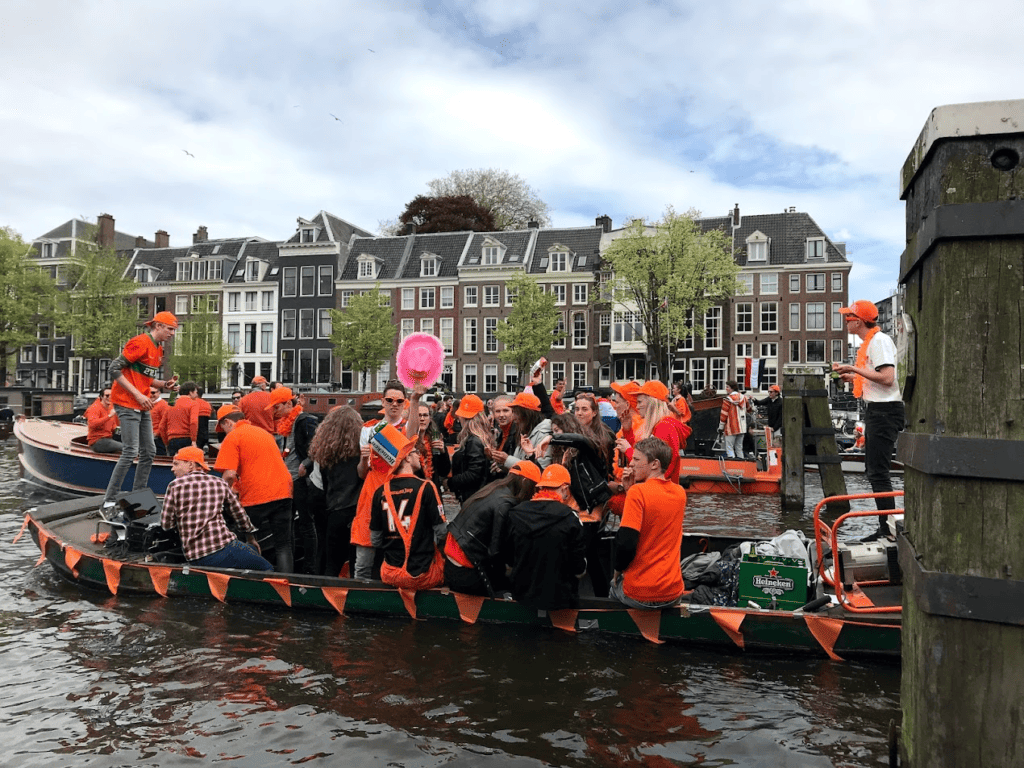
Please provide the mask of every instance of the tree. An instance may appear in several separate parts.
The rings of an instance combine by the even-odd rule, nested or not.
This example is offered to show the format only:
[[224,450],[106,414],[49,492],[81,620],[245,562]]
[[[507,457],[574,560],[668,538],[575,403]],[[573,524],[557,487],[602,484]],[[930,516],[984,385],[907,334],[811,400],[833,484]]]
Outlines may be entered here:
[[513,296],[513,307],[508,317],[500,321],[494,331],[495,337],[504,344],[504,349],[497,354],[501,361],[517,365],[520,381],[524,381],[532,363],[550,351],[552,344],[563,340],[566,332],[557,330],[560,314],[555,305],[555,294],[543,292],[536,280],[521,272],[509,279],[506,284]]
[[94,232],[76,243],[73,262],[66,266],[67,283],[71,291],[58,324],[61,334],[74,336],[74,355],[86,358],[112,358],[119,353],[125,341],[138,332],[138,311],[134,300],[135,282],[125,275],[129,260],[110,249],[95,245]]
[[496,227],[491,213],[468,196],[442,196],[434,197],[419,195],[411,201],[399,218],[400,225],[415,223],[418,232],[425,233],[470,231],[494,231]]
[[376,370],[395,354],[395,327],[392,321],[392,312],[386,296],[381,294],[378,283],[372,291],[351,297],[348,307],[343,310],[330,310],[332,321],[332,332],[331,339],[337,356],[355,372],[362,373],[362,389],[367,390],[366,379],[371,372]]
[[614,274],[610,287],[613,302],[639,314],[642,339],[647,346],[649,360],[655,363],[662,376],[670,375],[674,348],[682,341],[695,335],[703,338],[705,331],[701,320],[710,307],[737,293],[739,269],[734,262],[728,237],[720,230],[702,232],[695,219],[700,215],[696,210],[678,215],[670,205],[660,220],[649,227],[642,219],[632,220],[623,235],[609,246],[602,257]]
[[23,346],[36,343],[39,325],[52,322],[55,316],[54,305],[56,287],[53,279],[38,266],[30,256],[31,247],[22,240],[19,234],[6,227],[0,227],[0,271],[4,284],[0,289],[0,386],[6,385],[8,374],[8,358]]
[[173,372],[178,374],[181,381],[193,381],[207,391],[219,391],[222,374],[235,353],[224,341],[222,328],[218,314],[211,311],[203,296],[193,296],[200,301],[185,321],[180,321],[172,352],[168,359],[168,377]]
[[468,195],[492,213],[496,230],[525,229],[530,221],[536,221],[542,226],[551,226],[548,206],[521,177],[508,171],[493,168],[451,171],[448,176],[430,181],[427,185],[431,195],[439,196]]

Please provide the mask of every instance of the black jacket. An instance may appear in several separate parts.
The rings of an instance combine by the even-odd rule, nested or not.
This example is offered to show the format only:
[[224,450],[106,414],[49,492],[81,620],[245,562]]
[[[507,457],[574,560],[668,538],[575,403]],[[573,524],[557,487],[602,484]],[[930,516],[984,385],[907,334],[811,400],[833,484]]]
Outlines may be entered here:
[[499,577],[504,575],[504,563],[501,558],[503,537],[506,533],[508,512],[517,502],[508,487],[497,489],[466,507],[449,523],[448,530],[467,557],[478,568],[484,567],[492,577]]
[[783,401],[781,396],[772,400],[770,396],[759,400],[755,400],[754,404],[758,406],[763,406],[766,408],[767,422],[769,427],[774,431],[778,432],[783,427]]
[[561,502],[545,500],[531,500],[513,507],[508,516],[509,533],[505,558],[512,563],[512,593],[516,600],[530,607],[547,610],[578,607],[578,575],[586,571],[586,547],[582,525],[573,510]]
[[344,509],[350,507],[356,508],[362,487],[363,481],[358,475],[358,467],[362,457],[358,454],[352,458],[340,460],[329,468],[321,467],[321,475],[323,479],[324,491],[326,495],[326,509],[330,511]]
[[447,484],[449,489],[455,494],[460,503],[471,496],[490,480],[489,466],[490,462],[485,453],[483,443],[474,435],[469,435],[463,444],[457,449],[452,457],[452,474]]

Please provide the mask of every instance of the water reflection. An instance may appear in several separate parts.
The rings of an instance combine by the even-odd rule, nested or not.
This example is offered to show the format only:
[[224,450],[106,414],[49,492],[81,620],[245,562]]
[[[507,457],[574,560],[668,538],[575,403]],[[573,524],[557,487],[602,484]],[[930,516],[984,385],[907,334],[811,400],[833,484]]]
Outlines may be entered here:
[[[83,590],[59,580],[48,567],[33,568],[38,553],[27,538],[11,546],[24,510],[44,497],[28,497],[15,479],[16,457],[9,442],[0,457],[0,657],[6,676],[0,695],[0,722],[11,765],[189,765],[237,760],[242,765],[369,763],[400,766],[434,766],[450,762],[484,766],[859,765],[882,761],[887,720],[898,715],[899,667],[707,651],[585,634],[575,636],[535,629],[298,614],[200,600],[118,597]],[[765,535],[793,526],[810,531],[810,514],[783,516],[771,497],[693,497],[687,519],[690,529]]]

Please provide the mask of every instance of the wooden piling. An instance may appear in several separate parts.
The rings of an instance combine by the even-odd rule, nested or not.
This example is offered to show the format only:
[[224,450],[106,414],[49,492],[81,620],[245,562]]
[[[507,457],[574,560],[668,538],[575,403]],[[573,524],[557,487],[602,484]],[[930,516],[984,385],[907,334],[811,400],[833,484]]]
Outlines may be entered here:
[[901,172],[901,196],[906,202],[907,248],[901,259],[901,283],[906,286],[905,307],[916,333],[913,379],[904,385],[909,428],[899,439],[898,458],[905,463],[906,535],[899,538],[900,562],[904,574],[902,728],[904,766],[1024,766],[1024,437],[1024,396],[1022,392],[1024,311],[1024,104],[1024,100],[939,107],[933,111]]

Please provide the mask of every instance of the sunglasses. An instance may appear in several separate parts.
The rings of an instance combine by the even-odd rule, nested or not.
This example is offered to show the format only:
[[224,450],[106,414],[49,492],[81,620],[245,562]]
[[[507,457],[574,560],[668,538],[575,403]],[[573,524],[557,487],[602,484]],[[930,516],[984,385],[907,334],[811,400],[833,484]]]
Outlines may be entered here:
[[397,398],[385,397],[384,399],[386,403],[393,404],[403,404],[406,402],[405,398]]
[[107,398],[111,397],[111,393],[107,392],[109,393],[104,393],[100,396],[103,398]]

